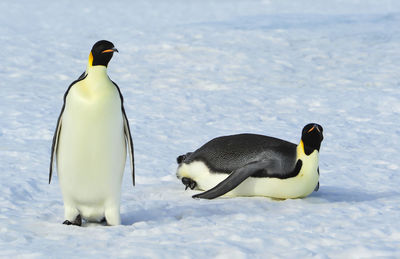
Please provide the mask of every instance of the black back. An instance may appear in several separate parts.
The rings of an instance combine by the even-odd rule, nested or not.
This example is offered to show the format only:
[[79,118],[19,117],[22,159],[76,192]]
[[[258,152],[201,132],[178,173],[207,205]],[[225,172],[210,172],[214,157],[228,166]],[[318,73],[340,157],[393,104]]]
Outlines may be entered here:
[[[220,137],[211,140],[192,153],[188,153],[182,162],[187,164],[196,161],[202,161],[214,172],[225,173],[229,174],[235,170],[244,166],[250,163],[268,160],[275,160],[278,164],[279,170],[283,176],[292,173],[296,165],[296,151],[297,145],[277,138],[254,134],[240,134]],[[265,171],[260,171],[252,177],[272,177]]]

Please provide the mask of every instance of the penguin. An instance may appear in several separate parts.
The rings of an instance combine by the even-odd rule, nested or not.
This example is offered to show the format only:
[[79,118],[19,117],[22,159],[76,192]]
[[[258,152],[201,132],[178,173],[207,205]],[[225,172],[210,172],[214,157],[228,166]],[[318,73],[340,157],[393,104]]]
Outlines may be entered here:
[[132,138],[128,120],[123,103],[123,97],[119,88],[107,75],[107,66],[114,53],[118,51],[110,41],[102,40],[95,43],[90,52],[86,71],[76,80],[70,84],[63,98],[64,102],[57,123],[52,143],[49,173],[49,183],[50,185],[55,159],[64,205],[64,224],[81,226],[83,220],[91,222],[101,222],[106,221],[107,225],[117,225],[121,224],[120,213],[120,205],[121,185],[128,151],[130,158],[130,163],[133,185],[135,185],[134,158],[134,152]]
[[176,175],[187,188],[205,191],[195,195],[192,198],[213,199],[223,195],[232,197],[241,196],[263,196],[277,199],[302,198],[319,189],[319,152],[321,143],[323,139],[323,129],[319,124],[311,123],[303,127],[301,139],[298,145],[287,141],[267,136],[254,134],[242,134],[218,137],[208,142],[195,151],[177,157],[178,166]]

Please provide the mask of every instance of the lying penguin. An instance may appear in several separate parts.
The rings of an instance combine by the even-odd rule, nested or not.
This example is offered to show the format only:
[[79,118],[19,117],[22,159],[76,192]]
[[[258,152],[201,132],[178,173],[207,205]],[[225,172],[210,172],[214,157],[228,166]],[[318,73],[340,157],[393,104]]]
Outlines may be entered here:
[[178,164],[177,176],[187,188],[206,191],[192,197],[194,198],[214,199],[225,194],[230,197],[241,196],[263,196],[280,199],[297,198],[305,197],[319,189],[319,151],[323,136],[323,129],[320,125],[312,123],[303,127],[301,139],[298,145],[276,138],[254,134],[243,134],[219,137],[208,142],[194,152],[179,156],[177,160]]

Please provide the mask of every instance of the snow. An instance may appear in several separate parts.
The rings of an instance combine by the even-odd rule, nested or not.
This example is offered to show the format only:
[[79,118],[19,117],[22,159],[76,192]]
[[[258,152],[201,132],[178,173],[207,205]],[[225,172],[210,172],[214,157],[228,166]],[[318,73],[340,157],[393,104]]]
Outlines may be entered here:
[[[339,0],[261,1],[102,1],[5,1],[0,2],[0,36],[2,48],[0,58],[0,257],[7,258],[15,257],[96,258],[100,257],[177,258],[323,258],[400,257],[400,162],[399,158],[400,148],[400,82],[398,68],[400,64],[400,3],[394,0],[376,1]],[[62,104],[62,97],[69,84],[84,71],[91,46],[99,39],[111,40],[120,51],[109,64],[109,75],[120,86],[125,98],[125,106],[134,137],[137,187],[133,188],[127,166],[122,187],[121,226],[109,227],[91,223],[81,228],[62,225],[63,205],[57,175],[48,186],[48,169],[52,136]],[[320,191],[304,199],[279,201],[261,197],[245,198],[221,198],[214,200],[195,200],[190,197],[197,191],[184,191],[184,186],[175,178],[176,156],[194,150],[212,138],[223,135],[246,132],[259,133],[298,143],[302,127],[310,121],[323,125],[325,137],[320,154]]]

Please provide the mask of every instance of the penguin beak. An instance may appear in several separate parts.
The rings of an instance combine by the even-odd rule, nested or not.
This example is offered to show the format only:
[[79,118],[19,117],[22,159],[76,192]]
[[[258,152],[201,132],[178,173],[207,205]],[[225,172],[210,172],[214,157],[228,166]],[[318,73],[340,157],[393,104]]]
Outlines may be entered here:
[[113,48],[102,51],[102,53],[116,52],[120,53],[119,52],[114,46]]
[[306,132],[309,133],[314,130],[316,126],[314,125],[311,129]]
[[307,131],[307,133],[309,133],[313,131],[315,128],[320,134],[321,132],[321,130],[319,125],[318,124],[314,124],[312,128]]

